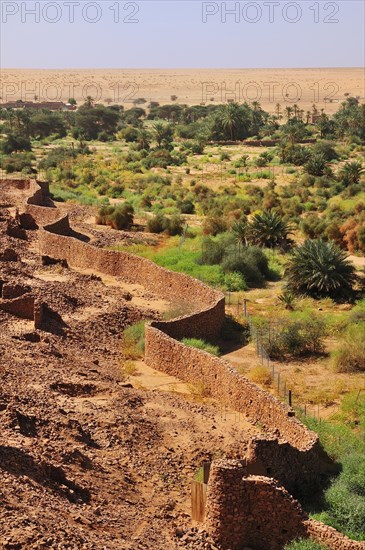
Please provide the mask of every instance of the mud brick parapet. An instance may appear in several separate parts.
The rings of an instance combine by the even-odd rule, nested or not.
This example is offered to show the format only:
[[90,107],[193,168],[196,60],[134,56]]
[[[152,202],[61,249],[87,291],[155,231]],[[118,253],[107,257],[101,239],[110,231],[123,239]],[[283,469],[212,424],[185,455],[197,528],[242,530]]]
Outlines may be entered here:
[[334,529],[314,520],[310,520],[297,501],[292,498],[290,494],[273,479],[269,477],[248,475],[247,467],[243,462],[232,460],[220,460],[212,462],[211,466],[207,492],[206,515],[205,527],[212,539],[223,547],[232,550],[239,550],[245,547],[249,547],[255,550],[282,550],[286,543],[298,538],[310,538],[325,545],[329,550],[365,550],[365,542],[359,542],[351,540]]

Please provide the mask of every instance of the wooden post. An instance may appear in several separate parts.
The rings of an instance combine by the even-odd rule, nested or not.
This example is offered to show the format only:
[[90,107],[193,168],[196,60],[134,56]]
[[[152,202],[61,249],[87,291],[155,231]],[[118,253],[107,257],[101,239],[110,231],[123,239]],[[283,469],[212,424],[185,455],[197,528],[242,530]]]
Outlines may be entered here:
[[292,405],[292,390],[289,390],[288,393],[288,403],[291,408]]
[[243,300],[244,308],[244,317],[247,318],[247,299],[245,299]]
[[208,483],[210,473],[210,469],[211,463],[209,462],[204,462],[203,465],[203,483],[206,484]]
[[192,481],[191,488],[191,497],[192,515],[192,519],[198,522],[204,522],[205,516],[206,497],[207,485],[196,481]]

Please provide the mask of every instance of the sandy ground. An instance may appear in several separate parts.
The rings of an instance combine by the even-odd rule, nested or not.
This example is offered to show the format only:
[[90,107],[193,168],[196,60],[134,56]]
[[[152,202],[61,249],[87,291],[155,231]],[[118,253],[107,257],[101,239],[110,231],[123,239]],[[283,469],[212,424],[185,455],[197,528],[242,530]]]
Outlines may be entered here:
[[220,103],[231,99],[241,102],[259,100],[265,110],[274,113],[277,102],[281,104],[282,109],[295,103],[305,110],[310,109],[313,103],[328,113],[334,113],[347,93],[365,99],[364,72],[362,68],[308,69],[178,69],[130,70],[119,69],[111,70],[73,70],[5,69],[1,70],[2,90],[2,102],[20,99],[32,101],[37,94],[39,101],[67,100],[72,96],[81,104],[89,95],[101,102],[122,104],[129,108],[137,98],[144,98],[146,102],[155,101],[162,103],[171,103],[171,96],[176,95],[178,103],[194,104],[205,103]]

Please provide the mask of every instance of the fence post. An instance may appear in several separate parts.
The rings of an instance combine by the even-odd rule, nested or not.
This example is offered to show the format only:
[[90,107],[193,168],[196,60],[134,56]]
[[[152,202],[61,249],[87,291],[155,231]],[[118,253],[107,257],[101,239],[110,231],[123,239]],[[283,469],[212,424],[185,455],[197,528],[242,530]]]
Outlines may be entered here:
[[244,308],[244,316],[246,319],[247,315],[247,299],[245,299],[243,300]]
[[288,393],[288,403],[291,408],[292,405],[292,390],[289,390]]
[[278,374],[278,392],[280,396],[280,371]]

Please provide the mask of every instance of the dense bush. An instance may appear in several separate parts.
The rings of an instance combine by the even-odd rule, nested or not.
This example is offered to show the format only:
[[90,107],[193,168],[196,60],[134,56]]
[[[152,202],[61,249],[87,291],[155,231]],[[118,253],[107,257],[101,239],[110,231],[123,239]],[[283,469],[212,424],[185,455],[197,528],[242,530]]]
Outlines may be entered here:
[[39,167],[46,170],[50,168],[54,168],[63,164],[65,165],[67,164],[71,165],[77,156],[78,150],[70,148],[62,147],[57,147],[50,150],[46,156],[39,162]]
[[23,134],[9,133],[4,140],[0,141],[0,150],[6,155],[10,154],[14,152],[25,151],[31,151],[31,143],[29,137]]
[[156,233],[158,234],[164,232],[170,236],[181,235],[183,231],[184,219],[180,216],[176,214],[170,217],[168,217],[158,212],[154,217],[148,219],[147,226],[147,230],[152,233]]
[[324,339],[327,333],[325,323],[319,318],[312,316],[307,318],[295,320],[291,320],[285,323],[279,330],[270,332],[272,333],[264,338],[267,351],[270,357],[278,359],[282,359],[286,357],[298,357],[318,354],[324,352]]
[[252,246],[245,247],[237,243],[237,239],[233,233],[224,233],[219,235],[215,239],[208,237],[203,239],[202,246],[201,263],[209,265],[214,265],[219,264],[226,274],[225,281],[228,290],[233,290],[233,287],[239,286],[238,290],[244,290],[246,283],[252,286],[262,286],[266,280],[270,278],[272,274],[269,268],[268,259],[264,252],[260,248]]
[[0,157],[0,167],[8,173],[21,172],[28,174],[36,173],[36,170],[32,168],[33,162],[35,160],[35,156],[30,152],[25,152],[23,153],[14,153],[10,155]]
[[215,236],[226,231],[228,227],[227,221],[219,214],[217,215],[212,215],[208,216],[204,219],[203,226],[203,233],[206,235],[210,235]]
[[241,274],[250,286],[262,286],[269,275],[268,260],[265,254],[259,249],[255,247],[247,247],[239,251],[239,253],[232,253],[225,254],[221,263],[223,269],[226,273],[231,272],[237,272]]
[[128,229],[132,226],[134,218],[134,210],[131,205],[127,203],[119,206],[102,206],[99,210],[98,214],[96,217],[96,223],[103,225],[108,225],[117,230]]
[[246,281],[242,273],[238,272],[233,272],[229,273],[226,273],[224,279],[224,283],[227,290],[227,291],[231,292],[235,292],[245,290],[247,289],[247,286]]
[[340,343],[339,348],[332,353],[332,359],[335,370],[339,372],[365,372],[365,322],[359,322],[361,323],[350,325],[346,330]]
[[[326,492],[326,506],[330,509],[332,518],[334,519],[334,526],[341,528],[345,524],[347,530],[355,535],[358,533],[365,533],[365,463],[364,456],[351,457],[356,460],[357,465],[357,471],[351,473],[347,471],[347,475],[343,475],[337,480],[333,484]],[[359,480],[356,484],[356,478]],[[361,471],[358,470],[360,466]]]

